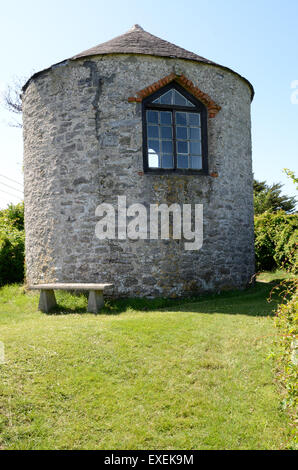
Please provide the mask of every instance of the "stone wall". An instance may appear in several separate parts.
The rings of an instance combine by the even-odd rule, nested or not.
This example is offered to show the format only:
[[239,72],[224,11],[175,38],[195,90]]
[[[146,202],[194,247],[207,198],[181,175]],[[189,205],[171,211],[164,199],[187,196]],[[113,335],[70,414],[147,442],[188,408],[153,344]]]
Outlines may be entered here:
[[[116,296],[174,296],[246,286],[254,272],[253,213],[250,106],[251,91],[246,82],[232,73],[214,66],[185,60],[126,54],[115,54],[67,62],[45,71],[31,80],[23,96],[26,249],[27,283],[56,281],[67,282],[112,282],[116,286],[109,293]],[[143,174],[141,103],[128,103],[128,97],[172,72],[185,75],[222,108],[215,118],[208,120],[209,171],[214,174],[219,173],[217,178],[205,175],[161,175]],[[98,240],[95,235],[95,226],[98,220],[95,214],[96,207],[103,202],[116,204],[118,195],[126,195],[128,205],[138,202],[147,205],[157,203],[204,204],[204,241],[200,251],[185,251],[183,240]]]

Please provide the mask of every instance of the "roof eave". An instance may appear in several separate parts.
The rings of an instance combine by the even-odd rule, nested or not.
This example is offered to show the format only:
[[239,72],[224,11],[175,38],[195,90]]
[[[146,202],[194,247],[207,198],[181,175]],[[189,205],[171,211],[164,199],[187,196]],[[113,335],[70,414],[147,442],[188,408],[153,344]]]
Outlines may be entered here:
[[64,60],[55,64],[47,68],[33,74],[26,82],[22,88],[23,94],[29,86],[30,82],[42,74],[47,72],[57,67],[66,65],[70,62],[81,60],[87,60],[87,58],[94,57],[110,55],[142,55],[154,57],[167,57],[165,58],[184,60],[202,64],[206,66],[213,66],[218,68],[229,72],[235,75],[246,83],[249,87],[251,91],[251,100],[252,102],[255,94],[253,85],[247,79],[237,72],[230,68],[213,62],[207,62],[202,60],[178,57],[173,55],[161,55],[131,52],[112,52],[91,55],[81,56],[75,56],[69,59]]

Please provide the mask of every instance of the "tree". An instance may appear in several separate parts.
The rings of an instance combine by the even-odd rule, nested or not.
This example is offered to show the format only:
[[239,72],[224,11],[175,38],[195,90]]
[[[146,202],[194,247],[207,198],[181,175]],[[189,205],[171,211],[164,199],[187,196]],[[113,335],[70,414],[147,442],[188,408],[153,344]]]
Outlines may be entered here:
[[254,180],[254,186],[253,184],[254,194],[254,202],[255,214],[258,215],[263,213],[266,211],[272,212],[276,212],[281,209],[287,213],[291,213],[295,212],[296,202],[296,198],[293,196],[282,195],[282,189],[283,185],[280,183],[276,183],[269,185],[264,181]]
[[286,168],[284,168],[284,171],[286,174],[292,181],[296,186],[296,190],[298,191],[298,179],[293,171],[290,170]]
[[8,84],[2,95],[2,101],[4,108],[14,115],[14,120],[8,124],[13,127],[22,127],[21,119],[20,119],[22,112],[22,99],[21,101],[22,87],[26,81],[25,77],[16,77],[9,86]]
[[0,228],[4,225],[10,225],[18,230],[24,230],[24,202],[21,202],[17,204],[9,204],[9,206],[5,209],[1,209],[0,212]]

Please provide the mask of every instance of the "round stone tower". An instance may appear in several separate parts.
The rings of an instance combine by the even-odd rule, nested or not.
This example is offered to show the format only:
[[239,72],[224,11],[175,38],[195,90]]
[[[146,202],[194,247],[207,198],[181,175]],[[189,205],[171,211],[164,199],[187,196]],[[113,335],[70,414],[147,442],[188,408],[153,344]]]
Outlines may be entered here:
[[[233,71],[152,35],[136,25],[125,34],[35,74],[28,80],[23,90],[25,210],[27,283],[32,284],[47,282],[110,282],[115,285],[108,294],[112,296],[182,296],[201,292],[246,287],[254,273],[253,205],[250,107],[254,89],[247,80]],[[150,232],[150,215],[162,205],[169,207],[174,204],[176,213],[169,211],[169,234],[165,236],[160,227]],[[132,204],[142,205],[141,212],[147,211],[147,224],[135,228],[140,236],[129,236],[125,227],[141,213],[128,210]],[[198,226],[197,242],[187,249],[190,239],[182,227],[187,218],[182,207],[191,208],[193,233]],[[100,229],[107,220],[108,206],[112,225],[100,235]],[[176,225],[181,221],[181,238]],[[113,209],[115,225],[113,232]]]

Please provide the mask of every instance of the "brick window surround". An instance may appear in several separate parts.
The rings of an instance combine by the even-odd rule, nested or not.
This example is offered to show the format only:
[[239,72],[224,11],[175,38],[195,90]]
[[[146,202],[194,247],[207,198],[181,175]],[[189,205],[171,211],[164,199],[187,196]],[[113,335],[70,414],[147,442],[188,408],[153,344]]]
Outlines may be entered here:
[[130,97],[128,98],[128,102],[142,102],[144,98],[149,96],[163,87],[174,81],[181,85],[184,89],[190,93],[203,103],[206,107],[208,111],[208,118],[214,118],[221,109],[221,106],[217,105],[210,97],[210,96],[203,92],[197,87],[193,83],[193,82],[183,75],[179,75],[172,73],[145,88],[141,90],[136,92],[136,96]]

